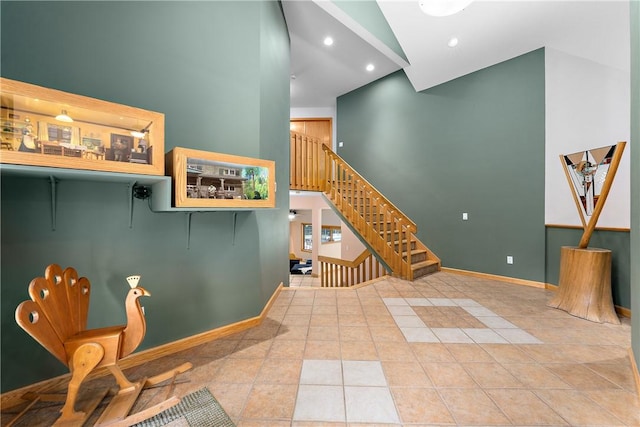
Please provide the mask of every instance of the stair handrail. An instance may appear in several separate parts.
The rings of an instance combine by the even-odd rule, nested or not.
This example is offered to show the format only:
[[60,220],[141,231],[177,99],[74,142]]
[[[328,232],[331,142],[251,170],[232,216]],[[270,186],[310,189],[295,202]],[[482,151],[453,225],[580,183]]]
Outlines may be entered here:
[[[397,212],[400,219],[408,224],[411,232],[416,233],[417,231],[417,225],[413,221],[388,199],[368,181],[361,175],[347,162],[329,147],[324,144],[323,149],[326,155],[330,158],[335,158],[351,170],[355,176],[374,192],[376,193],[376,197],[380,199],[385,204],[392,207],[393,211]],[[325,176],[324,184],[327,184],[330,177]]]
[[[320,266],[321,287],[335,287],[352,286],[390,274],[388,270],[374,257],[372,252],[366,248],[360,255],[353,260],[347,260],[324,256],[318,256],[318,261]],[[365,263],[369,261],[368,276],[366,270]],[[345,274],[341,273],[346,270]]]

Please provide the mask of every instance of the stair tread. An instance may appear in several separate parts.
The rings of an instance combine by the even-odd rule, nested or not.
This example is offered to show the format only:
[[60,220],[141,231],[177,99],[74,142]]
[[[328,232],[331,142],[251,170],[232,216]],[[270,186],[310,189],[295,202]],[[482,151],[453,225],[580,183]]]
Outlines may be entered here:
[[[412,255],[418,254],[425,253],[428,251],[424,249],[414,249],[410,251]],[[405,250],[403,253],[403,256],[406,256],[407,254],[407,252]]]
[[428,266],[438,264],[438,262],[437,260],[429,259],[431,260],[427,260],[411,264],[412,271],[413,270],[414,270]]

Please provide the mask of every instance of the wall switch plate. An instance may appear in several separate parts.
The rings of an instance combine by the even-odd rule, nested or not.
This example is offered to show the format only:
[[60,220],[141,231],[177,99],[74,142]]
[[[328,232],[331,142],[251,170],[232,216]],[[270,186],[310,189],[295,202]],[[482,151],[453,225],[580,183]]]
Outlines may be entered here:
[[513,261],[513,256],[507,256],[506,259],[507,264],[513,264],[514,260]]
[[344,142],[340,141],[338,144],[338,148],[339,146],[340,148],[344,146]]
[[464,221],[468,220],[468,212],[467,214],[466,212],[462,214],[462,220],[466,220]]

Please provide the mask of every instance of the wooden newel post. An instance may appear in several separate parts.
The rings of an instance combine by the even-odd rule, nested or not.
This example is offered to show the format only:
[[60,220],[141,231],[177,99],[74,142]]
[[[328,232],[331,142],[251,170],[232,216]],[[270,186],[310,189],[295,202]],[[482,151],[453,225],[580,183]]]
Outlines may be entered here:
[[613,303],[611,289],[611,250],[595,248],[583,248],[564,246],[561,249],[559,288],[556,294],[548,304],[548,306],[561,309],[575,316],[589,320],[594,322],[620,324]]

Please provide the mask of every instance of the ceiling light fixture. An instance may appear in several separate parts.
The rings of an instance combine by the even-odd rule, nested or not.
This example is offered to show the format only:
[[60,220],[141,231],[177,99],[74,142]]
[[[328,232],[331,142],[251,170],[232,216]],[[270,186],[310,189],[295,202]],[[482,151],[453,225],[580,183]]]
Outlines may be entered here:
[[375,68],[376,67],[372,64],[368,64],[366,67],[366,70],[370,72],[374,70]]
[[473,0],[419,0],[418,2],[421,9],[425,14],[438,17],[448,16],[459,12],[468,6]]
[[73,119],[68,115],[66,110],[61,110],[61,114],[57,115],[55,118],[56,120],[69,123],[73,122]]
[[325,38],[324,41],[323,41],[326,46],[331,46],[334,42],[334,40],[330,37],[329,36]]
[[459,41],[458,38],[454,37],[453,37],[448,41],[447,45],[451,48],[455,47],[457,46]]

